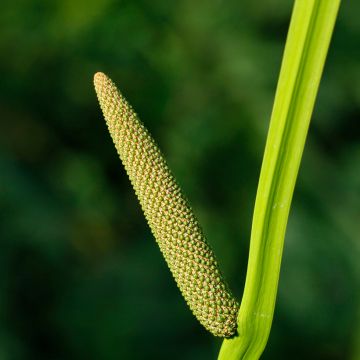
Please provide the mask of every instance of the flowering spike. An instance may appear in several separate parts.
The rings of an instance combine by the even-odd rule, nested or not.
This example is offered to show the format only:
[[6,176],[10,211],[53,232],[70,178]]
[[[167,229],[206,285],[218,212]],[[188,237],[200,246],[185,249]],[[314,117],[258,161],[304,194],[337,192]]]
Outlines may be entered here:
[[203,326],[216,336],[229,337],[235,334],[237,326],[237,316],[239,305],[230,292],[222,277],[217,262],[187,201],[176,182],[155,142],[136,114],[118,90],[113,82],[103,73],[96,73],[94,79],[95,89],[108,127],[114,143],[139,200],[147,221],[184,298],[192,311]]

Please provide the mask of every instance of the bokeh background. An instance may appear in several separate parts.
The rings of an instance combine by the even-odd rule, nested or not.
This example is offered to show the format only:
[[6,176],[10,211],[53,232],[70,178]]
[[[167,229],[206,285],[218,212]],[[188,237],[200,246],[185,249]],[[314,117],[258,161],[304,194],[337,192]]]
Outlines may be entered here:
[[[246,269],[252,212],[272,103],[292,6],[291,1],[156,0],[152,1],[112,0],[2,0],[0,14],[0,307],[0,360],[118,359],[216,359],[221,341],[210,335],[199,325],[186,306],[148,228],[132,189],[110,139],[93,90],[92,78],[95,71],[104,71],[113,78],[155,137],[190,201],[216,254],[234,293],[241,299]],[[360,2],[351,0],[342,4],[311,126],[297,185],[286,238],[278,298],[272,332],[263,359],[360,359],[360,61]]]

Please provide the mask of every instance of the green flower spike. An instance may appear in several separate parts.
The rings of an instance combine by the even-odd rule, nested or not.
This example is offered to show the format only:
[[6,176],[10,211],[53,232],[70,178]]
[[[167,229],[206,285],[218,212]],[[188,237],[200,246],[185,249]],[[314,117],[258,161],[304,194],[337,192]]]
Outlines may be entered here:
[[155,142],[130,106],[110,79],[102,73],[96,73],[94,79],[95,89],[108,127],[116,148],[136,193],[148,223],[183,296],[194,314],[203,326],[216,336],[229,337],[236,333],[237,325],[237,316],[239,305],[230,292],[223,279],[213,253],[205,238],[198,222],[181,190],[176,182]]

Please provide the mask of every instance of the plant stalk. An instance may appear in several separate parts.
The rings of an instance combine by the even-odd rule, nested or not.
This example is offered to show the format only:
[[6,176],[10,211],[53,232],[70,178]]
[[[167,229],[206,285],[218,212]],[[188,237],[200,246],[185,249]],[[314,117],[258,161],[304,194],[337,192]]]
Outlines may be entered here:
[[249,258],[244,292],[238,317],[237,336],[224,340],[219,355],[220,360],[258,359],[264,350],[270,333],[277,292],[285,232],[293,193],[310,121],[332,33],[341,0],[295,0],[283,58],[268,134],[255,203],[251,236]]

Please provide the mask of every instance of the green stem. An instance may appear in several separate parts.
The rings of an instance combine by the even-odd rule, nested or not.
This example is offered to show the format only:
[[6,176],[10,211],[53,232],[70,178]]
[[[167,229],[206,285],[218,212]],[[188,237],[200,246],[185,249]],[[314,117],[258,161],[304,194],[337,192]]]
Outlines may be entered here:
[[220,360],[258,359],[265,348],[271,327],[277,291],[285,232],[293,193],[309,125],[322,72],[339,7],[341,0],[296,0],[294,6],[279,79],[265,150],[255,204],[251,237],[249,259],[245,287],[238,317],[238,333],[234,338],[224,340],[219,355]]

